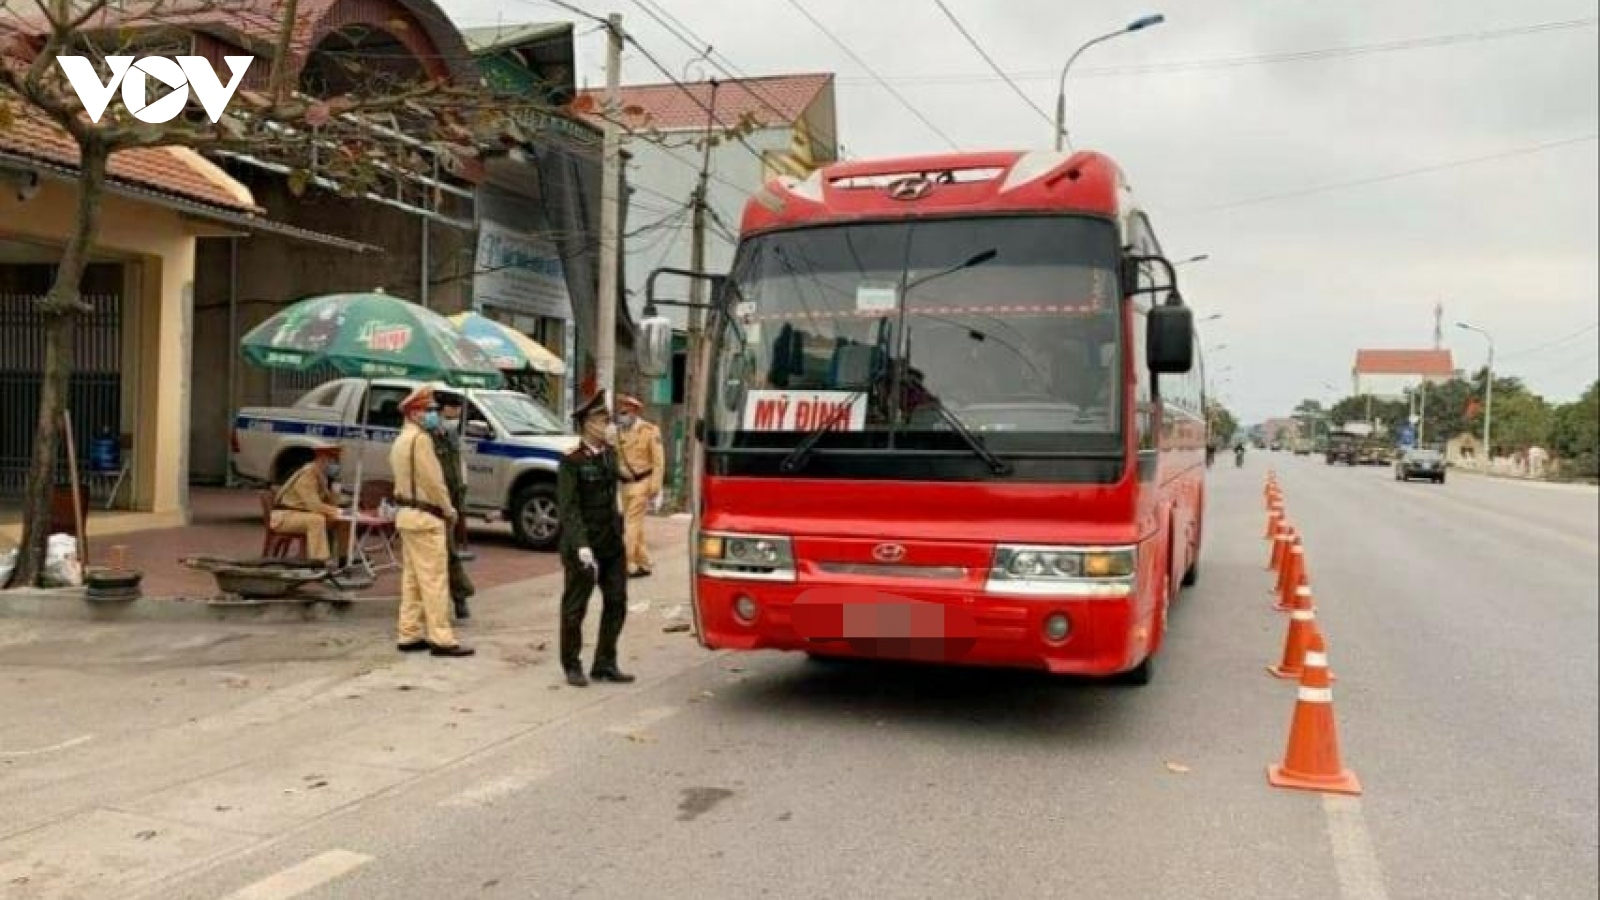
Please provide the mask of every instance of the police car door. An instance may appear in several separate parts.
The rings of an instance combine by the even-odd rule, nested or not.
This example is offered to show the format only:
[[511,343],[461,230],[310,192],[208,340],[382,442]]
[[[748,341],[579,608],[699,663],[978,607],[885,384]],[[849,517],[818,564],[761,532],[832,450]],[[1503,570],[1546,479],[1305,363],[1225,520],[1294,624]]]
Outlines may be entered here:
[[487,445],[492,446],[497,436],[497,427],[477,404],[469,400],[464,413],[464,432],[462,436],[462,456],[466,471],[468,509],[480,513],[502,510],[509,500],[504,494],[507,487],[502,485],[504,460],[487,452]]

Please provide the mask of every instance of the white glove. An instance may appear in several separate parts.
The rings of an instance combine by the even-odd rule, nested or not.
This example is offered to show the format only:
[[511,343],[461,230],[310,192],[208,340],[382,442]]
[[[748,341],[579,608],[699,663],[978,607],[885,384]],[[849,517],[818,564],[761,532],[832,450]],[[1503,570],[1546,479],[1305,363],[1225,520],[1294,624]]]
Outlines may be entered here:
[[596,559],[591,549],[587,547],[583,547],[578,550],[578,558],[580,563],[583,567],[594,571],[597,567]]

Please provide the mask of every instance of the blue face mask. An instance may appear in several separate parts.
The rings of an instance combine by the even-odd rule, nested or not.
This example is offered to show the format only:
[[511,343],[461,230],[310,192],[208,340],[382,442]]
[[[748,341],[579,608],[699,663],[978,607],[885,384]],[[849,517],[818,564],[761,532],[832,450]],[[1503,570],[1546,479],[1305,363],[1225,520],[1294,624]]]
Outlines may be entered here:
[[425,413],[422,420],[422,427],[428,430],[437,430],[440,428],[441,420],[440,414],[435,410],[430,410]]
[[326,468],[326,475],[331,480],[337,479],[341,472],[341,466],[337,463],[331,463]]

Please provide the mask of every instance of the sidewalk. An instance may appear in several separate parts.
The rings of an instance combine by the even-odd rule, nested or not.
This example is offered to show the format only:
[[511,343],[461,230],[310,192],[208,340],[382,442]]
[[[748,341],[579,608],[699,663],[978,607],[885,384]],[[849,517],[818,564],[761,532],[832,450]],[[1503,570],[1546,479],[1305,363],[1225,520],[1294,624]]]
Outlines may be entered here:
[[[105,563],[114,547],[125,547],[127,565],[144,573],[142,588],[145,598],[210,598],[218,593],[211,575],[184,567],[178,560],[194,556],[250,558],[259,557],[263,539],[260,508],[253,490],[195,489],[192,494],[192,522],[187,526],[144,530],[97,538],[91,519],[90,562],[96,564]],[[560,571],[560,563],[556,553],[524,550],[514,542],[509,525],[471,524],[469,544],[478,557],[468,564],[468,572],[481,592],[514,582]],[[652,547],[676,546],[686,539],[686,521],[652,517],[646,521],[647,539]],[[359,593],[364,597],[398,597],[398,571],[383,572],[371,587]]]

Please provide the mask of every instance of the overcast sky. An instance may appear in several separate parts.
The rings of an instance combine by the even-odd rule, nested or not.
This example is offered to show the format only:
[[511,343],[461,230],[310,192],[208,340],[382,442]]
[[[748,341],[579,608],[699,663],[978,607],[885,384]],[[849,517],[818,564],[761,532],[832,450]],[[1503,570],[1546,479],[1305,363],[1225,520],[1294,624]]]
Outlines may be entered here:
[[[1223,314],[1207,327],[1207,343],[1228,345],[1209,361],[1229,404],[1249,421],[1285,413],[1302,397],[1334,398],[1326,383],[1345,389],[1357,347],[1431,347],[1434,303],[1445,304],[1446,343],[1462,369],[1482,365],[1486,343],[1451,324],[1465,319],[1494,333],[1502,374],[1517,375],[1552,400],[1572,399],[1600,372],[1597,146],[1597,3],[1584,0],[1432,0],[1343,0],[1193,0],[1135,3],[1118,0],[945,0],[947,6],[1040,109],[1054,112],[1055,72],[1078,44],[1152,11],[1166,14],[1166,24],[1093,47],[1077,62],[1068,86],[1068,122],[1076,147],[1106,151],[1121,162],[1173,258],[1209,253],[1211,260],[1182,268],[1184,294],[1201,315]],[[1039,148],[1052,139],[1049,123],[1000,80],[931,0],[797,0],[962,149]],[[841,141],[853,158],[928,152],[949,146],[786,0],[658,0],[672,15],[749,75],[828,70],[837,74]],[[590,13],[621,12],[627,29],[680,78],[693,54],[631,0],[577,0]],[[443,0],[463,25],[573,19],[545,1]],[[1302,61],[1184,67],[1173,64],[1385,44],[1416,40],[1409,49],[1325,55]],[[579,41],[579,81],[603,85],[603,37],[584,24]],[[625,57],[624,82],[660,82],[660,72],[631,50]],[[1498,37],[1483,33],[1577,20],[1583,25]],[[1483,157],[1500,157],[1362,185],[1349,184]],[[1238,205],[1334,184],[1330,190]],[[1432,38],[1477,35],[1442,44]]]

